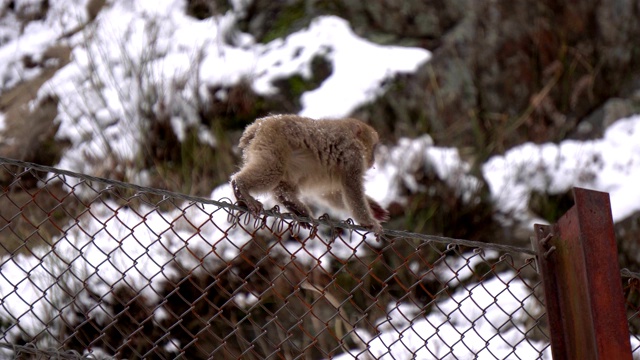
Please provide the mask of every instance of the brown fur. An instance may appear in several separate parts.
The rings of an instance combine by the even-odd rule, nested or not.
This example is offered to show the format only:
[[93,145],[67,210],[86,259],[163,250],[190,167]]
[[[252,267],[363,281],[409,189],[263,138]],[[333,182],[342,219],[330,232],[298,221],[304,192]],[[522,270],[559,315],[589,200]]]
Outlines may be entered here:
[[278,115],[259,119],[246,128],[238,145],[243,151],[244,164],[241,170],[233,176],[231,182],[236,198],[254,214],[259,213],[263,205],[251,196],[252,193],[270,193],[291,212],[299,216],[309,217],[310,213],[309,207],[299,200],[299,194],[311,192],[322,196],[330,205],[342,209],[347,209],[355,220],[362,225],[371,228],[378,234],[383,231],[379,221],[388,221],[388,212],[372,199],[366,196],[364,190],[363,177],[365,173],[374,163],[374,149],[379,140],[377,132],[365,123],[355,119],[325,120],[315,120],[294,115]]

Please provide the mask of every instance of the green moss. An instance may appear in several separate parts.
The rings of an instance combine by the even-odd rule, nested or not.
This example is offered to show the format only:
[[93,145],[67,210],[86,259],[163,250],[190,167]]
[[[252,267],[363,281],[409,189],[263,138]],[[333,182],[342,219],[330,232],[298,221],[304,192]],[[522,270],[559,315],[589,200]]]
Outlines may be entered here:
[[533,191],[529,201],[529,208],[535,213],[551,223],[554,223],[573,206],[574,202],[571,190],[561,194],[550,194],[543,192]]
[[283,7],[278,13],[276,17],[271,24],[271,29],[267,31],[260,41],[263,43],[267,43],[278,38],[283,38],[292,33],[308,25],[311,20],[307,17],[305,1],[301,1],[289,6]]
[[222,14],[226,12],[231,9],[229,2],[225,0],[187,0],[187,7],[186,11],[187,15],[191,16],[200,20],[206,19],[211,17],[217,14]]
[[285,80],[287,81],[289,93],[297,98],[299,98],[305,91],[310,90],[306,80],[300,75],[295,75]]
[[276,80],[273,83],[278,89],[279,98],[285,103],[285,106],[295,111],[288,112],[296,112],[302,109],[300,99],[303,93],[317,89],[331,74],[333,70],[332,64],[323,56],[318,55],[313,58],[310,65],[312,74],[311,78],[306,78],[298,74],[289,77]]
[[171,187],[185,193],[204,196],[209,195],[212,189],[228,180],[234,169],[235,160],[232,155],[230,143],[227,136],[223,136],[223,131],[218,123],[214,122],[212,132],[216,142],[215,148],[201,141],[199,135],[200,130],[193,128],[187,131],[185,138],[179,145],[179,157],[177,161],[162,163],[164,175],[164,179],[172,182]]

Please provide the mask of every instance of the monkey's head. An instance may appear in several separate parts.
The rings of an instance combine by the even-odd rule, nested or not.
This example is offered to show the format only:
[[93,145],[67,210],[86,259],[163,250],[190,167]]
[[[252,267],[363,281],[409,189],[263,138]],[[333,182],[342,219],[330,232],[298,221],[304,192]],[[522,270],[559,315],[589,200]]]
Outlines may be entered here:
[[353,130],[355,137],[361,145],[364,151],[365,157],[366,155],[367,168],[371,168],[373,165],[375,160],[374,157],[376,148],[379,142],[379,138],[378,134],[374,128],[363,122],[359,120],[353,119],[348,119],[351,121]]

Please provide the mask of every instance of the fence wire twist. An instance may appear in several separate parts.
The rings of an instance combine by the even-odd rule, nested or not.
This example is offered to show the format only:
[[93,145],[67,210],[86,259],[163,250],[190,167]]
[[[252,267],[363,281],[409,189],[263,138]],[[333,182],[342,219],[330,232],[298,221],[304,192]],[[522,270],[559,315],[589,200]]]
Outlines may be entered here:
[[387,230],[381,243],[359,226],[324,219],[314,221],[312,230],[300,228],[297,221],[272,209],[256,220],[229,201],[212,201],[5,159],[0,159],[0,330],[0,356],[27,358],[292,359],[357,358],[361,359],[528,358],[550,357],[541,288],[531,250],[499,245]]

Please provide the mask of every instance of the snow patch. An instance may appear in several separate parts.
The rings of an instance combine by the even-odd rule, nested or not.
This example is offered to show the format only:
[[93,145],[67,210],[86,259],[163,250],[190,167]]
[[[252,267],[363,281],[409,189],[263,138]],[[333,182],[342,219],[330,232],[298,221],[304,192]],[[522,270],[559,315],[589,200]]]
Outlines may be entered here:
[[416,71],[418,67],[430,58],[430,52],[423,49],[376,45],[355,35],[346,20],[333,16],[324,16],[314,20],[308,28],[283,39],[277,39],[267,45],[264,53],[260,58],[257,69],[258,77],[254,83],[254,89],[260,93],[272,93],[277,90],[271,85],[273,79],[284,78],[297,74],[307,78],[311,77],[311,62],[315,56],[322,56],[331,62],[334,71],[318,89],[304,93],[301,100],[303,105],[300,115],[313,118],[338,118],[348,116],[356,107],[374,99],[384,91],[380,86],[382,82],[398,73]]
[[390,147],[381,147],[377,155],[378,160],[373,169],[368,172],[366,182],[367,193],[384,206],[389,205],[393,200],[402,204],[405,200],[401,195],[401,190],[405,187],[414,192],[420,192],[427,191],[428,184],[418,183],[415,178],[415,174],[420,171],[431,170],[442,180],[446,182],[453,189],[457,189],[464,200],[469,200],[473,194],[477,192],[480,182],[477,178],[469,174],[470,164],[461,159],[457,149],[453,148],[435,147],[430,136],[424,135],[415,139],[401,138],[396,146]]
[[618,120],[606,130],[603,139],[584,141],[567,140],[557,144],[547,144],[537,145],[528,143],[512,148],[503,155],[493,157],[483,165],[483,174],[488,183],[497,206],[503,213],[524,216],[527,212],[528,201],[533,191],[538,191],[556,194],[568,191],[574,186],[583,187],[610,193],[614,221],[619,221],[635,212],[640,210],[640,190],[637,185],[640,180],[640,114],[627,118]]

